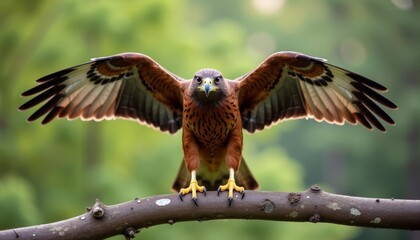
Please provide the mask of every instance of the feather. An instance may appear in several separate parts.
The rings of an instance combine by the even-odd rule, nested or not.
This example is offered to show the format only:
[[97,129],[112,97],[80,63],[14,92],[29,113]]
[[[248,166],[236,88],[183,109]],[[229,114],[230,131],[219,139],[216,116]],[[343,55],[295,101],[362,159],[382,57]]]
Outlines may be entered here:
[[[388,90],[384,86],[360,75],[326,63],[319,59],[295,52],[281,52],[270,55],[258,68],[236,79],[240,84],[239,101],[242,107],[243,119],[245,119],[247,131],[254,130],[253,125],[259,123],[262,112],[269,111],[269,113],[265,112],[266,126],[283,119],[312,118],[318,121],[326,121],[330,123],[342,124],[346,121],[353,124],[359,122],[367,128],[375,127],[382,131],[383,127],[374,114],[381,118],[387,123],[394,124],[394,122],[376,102],[392,109],[397,109],[396,105],[379,93]],[[281,72],[280,77],[274,73]],[[257,116],[252,115],[258,111]],[[260,97],[265,95],[269,97]],[[257,131],[261,129],[256,127]]]
[[[117,100],[118,93],[122,84],[122,81],[117,81],[110,85],[111,89],[109,90],[109,94],[107,98],[106,98],[101,106],[99,106],[96,112],[96,119],[101,119],[103,118],[108,119],[112,119],[112,117],[110,113],[109,114],[110,111],[114,112],[115,105]],[[102,96],[105,97],[106,95]]]

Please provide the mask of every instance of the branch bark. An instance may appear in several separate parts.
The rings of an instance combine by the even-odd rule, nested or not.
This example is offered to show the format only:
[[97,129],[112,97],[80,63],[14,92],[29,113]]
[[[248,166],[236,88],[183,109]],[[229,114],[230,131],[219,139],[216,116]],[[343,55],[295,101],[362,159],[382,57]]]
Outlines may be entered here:
[[122,234],[128,239],[132,239],[139,229],[161,224],[171,224],[184,221],[204,221],[218,219],[252,219],[301,222],[322,222],[365,227],[420,230],[420,200],[404,200],[356,197],[333,194],[323,191],[315,184],[308,191],[291,193],[280,192],[247,191],[245,198],[241,200],[239,194],[235,194],[232,206],[228,207],[227,195],[224,191],[219,197],[216,192],[208,192],[206,197],[199,194],[198,199],[198,208],[190,199],[188,194],[182,202],[177,194],[154,196],[146,198],[138,199],[115,205],[107,206],[97,200],[93,207],[88,209],[88,212],[73,218],[53,223],[0,231],[0,239],[101,239]]

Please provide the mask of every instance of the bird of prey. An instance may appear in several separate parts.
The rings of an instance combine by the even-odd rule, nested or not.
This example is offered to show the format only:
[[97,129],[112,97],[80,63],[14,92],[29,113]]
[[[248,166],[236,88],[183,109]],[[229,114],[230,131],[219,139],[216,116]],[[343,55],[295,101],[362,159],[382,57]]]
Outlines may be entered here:
[[378,104],[391,109],[398,109],[395,104],[379,93],[387,91],[387,87],[360,75],[327,63],[324,59],[309,56],[295,52],[278,52],[271,55],[252,71],[233,80],[226,79],[222,73],[214,69],[203,69],[198,71],[191,80],[184,79],[168,71],[147,55],[136,53],[126,53],[93,59],[89,62],[59,71],[38,79],[38,85],[22,93],[23,96],[34,96],[18,109],[25,110],[41,103],[41,107],[28,118],[28,122],[43,117],[42,124],[46,124],[55,118],[94,120],[121,118],[133,120],[172,134],[182,129],[182,143],[184,158],[173,186],[174,191],[179,191],[180,198],[189,193],[197,206],[197,192],[206,193],[206,189],[228,192],[229,206],[232,202],[234,191],[241,193],[243,198],[246,189],[256,189],[258,185],[242,157],[243,139],[243,129],[251,133],[289,119],[312,118],[316,120],[342,125],[345,121],[354,124],[359,123],[369,129],[376,128],[381,131],[387,131],[377,117],[394,126],[394,121]]

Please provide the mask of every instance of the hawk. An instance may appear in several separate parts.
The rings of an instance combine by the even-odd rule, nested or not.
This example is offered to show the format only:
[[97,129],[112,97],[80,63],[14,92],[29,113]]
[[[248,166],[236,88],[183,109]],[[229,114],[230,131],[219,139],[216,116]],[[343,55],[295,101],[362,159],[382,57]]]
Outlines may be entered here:
[[206,193],[206,189],[228,192],[229,206],[232,202],[234,191],[241,193],[243,199],[246,189],[256,189],[258,185],[242,157],[243,139],[243,129],[250,133],[267,128],[272,125],[290,119],[312,118],[316,120],[341,125],[347,122],[353,124],[359,123],[369,129],[376,128],[383,132],[387,131],[378,118],[393,126],[395,122],[378,104],[391,109],[398,109],[395,104],[379,93],[388,91],[385,86],[360,75],[327,63],[324,59],[313,57],[295,52],[278,52],[271,55],[252,71],[233,80],[227,79],[216,69],[203,69],[198,71],[191,80],[184,79],[168,71],[147,55],[136,53],[123,53],[106,57],[94,58],[89,62],[59,71],[38,79],[38,85],[22,93],[23,96],[33,96],[18,109],[23,110],[42,104],[27,120],[31,122],[43,116],[42,124],[46,124],[55,118],[81,119],[98,121],[119,118],[135,120],[141,123],[172,134],[182,129],[182,142],[184,162],[179,169],[173,187],[182,200],[184,195],[191,193],[192,199],[197,206],[197,192]]

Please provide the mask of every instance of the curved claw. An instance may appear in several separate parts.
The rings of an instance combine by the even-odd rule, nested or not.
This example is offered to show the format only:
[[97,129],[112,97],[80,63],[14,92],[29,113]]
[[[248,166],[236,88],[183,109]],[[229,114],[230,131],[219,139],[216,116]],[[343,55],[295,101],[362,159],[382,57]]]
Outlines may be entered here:
[[[229,207],[232,205],[233,201],[233,197],[228,197]],[[241,200],[244,198],[245,194],[245,189],[243,189],[242,192],[238,192],[241,194]]]
[[179,193],[179,198],[180,196],[181,201],[183,201],[183,196],[189,193],[191,193],[192,197],[191,195],[193,201],[196,206],[198,206],[197,192],[203,192],[205,196],[207,191],[205,187],[203,186],[198,185],[198,184],[197,180],[193,179],[190,183],[190,185],[186,188],[182,188]]
[[219,197],[219,195],[221,191],[221,187],[219,186],[217,190],[217,194]]
[[234,179],[233,178],[229,178],[227,184],[219,186],[219,188],[217,190],[218,197],[221,191],[228,191],[228,202],[230,207],[233,201],[233,192],[235,191],[241,194],[241,199],[243,199],[245,195],[245,189],[242,187],[237,186]]

